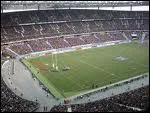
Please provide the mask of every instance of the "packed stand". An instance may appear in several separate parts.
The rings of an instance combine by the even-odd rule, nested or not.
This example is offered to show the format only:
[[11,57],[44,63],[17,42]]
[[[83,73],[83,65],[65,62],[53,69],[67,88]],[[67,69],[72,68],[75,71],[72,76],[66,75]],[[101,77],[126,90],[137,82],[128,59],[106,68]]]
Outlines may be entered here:
[[1,80],[1,112],[31,112],[36,110],[39,106],[39,104],[35,102],[30,101],[23,99],[12,92],[6,85],[2,79]]
[[[125,30],[149,30],[149,19],[147,15],[150,15],[146,12],[131,12],[111,11],[106,11],[96,10],[98,11],[92,10],[62,10],[54,10],[52,11],[49,10],[45,11],[27,11],[23,13],[21,12],[14,13],[2,14],[1,23],[1,29],[2,43],[7,42],[20,40],[24,40],[34,38],[38,38],[54,36],[62,35],[75,34],[87,33],[103,31]],[[55,22],[53,23],[37,23],[39,22]],[[85,22],[81,20],[86,19]],[[62,22],[57,22],[59,21],[64,21]],[[93,20],[88,20],[88,19],[92,19]],[[29,24],[29,23],[33,23],[34,24]]]
[[6,49],[7,47],[7,51],[12,52],[17,55],[21,55],[28,54],[33,52],[37,52],[49,50],[61,48],[67,48],[69,47],[83,45],[88,44],[101,43],[110,41],[125,40],[126,40],[123,36],[121,32],[101,32],[101,33],[86,35],[82,35],[66,36],[50,38],[46,38],[34,40],[25,41],[11,44],[8,45],[10,46],[5,46]]
[[10,14],[6,14],[2,13],[2,15],[1,22],[3,26],[11,26],[21,24],[31,23],[40,22],[45,22],[62,21],[80,21],[86,19],[104,20],[106,19],[109,20],[121,18],[136,19],[136,18],[141,19],[145,19],[149,18],[148,13],[149,12],[134,12],[136,11],[131,12],[125,11],[127,12],[117,11],[110,11],[104,10],[106,11],[100,10],[75,10],[71,9],[73,10],[53,10],[29,11],[25,11],[24,13],[20,12],[15,13],[15,12]]
[[61,105],[55,106],[49,111],[51,112],[67,112],[68,108],[68,106],[71,106],[72,111],[75,112],[135,112],[141,110],[139,111],[144,111],[148,110],[149,104],[149,86],[144,86],[146,87],[139,88],[128,92],[111,97],[100,100],[93,102],[91,102],[83,104],[65,105]]

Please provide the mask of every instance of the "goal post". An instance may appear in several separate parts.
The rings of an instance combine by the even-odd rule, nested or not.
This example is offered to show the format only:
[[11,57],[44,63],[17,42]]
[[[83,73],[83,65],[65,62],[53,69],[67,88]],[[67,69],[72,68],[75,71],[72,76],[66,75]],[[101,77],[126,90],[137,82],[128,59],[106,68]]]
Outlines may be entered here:
[[55,66],[53,58],[53,52],[52,54],[52,65],[53,69]]
[[52,53],[52,71],[58,71],[58,64],[57,53]]

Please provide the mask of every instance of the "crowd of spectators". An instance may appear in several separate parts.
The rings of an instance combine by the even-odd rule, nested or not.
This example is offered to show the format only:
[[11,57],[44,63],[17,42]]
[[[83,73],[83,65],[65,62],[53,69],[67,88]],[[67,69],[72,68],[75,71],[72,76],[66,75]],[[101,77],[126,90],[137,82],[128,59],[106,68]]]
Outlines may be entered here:
[[[9,27],[3,27],[1,30],[2,42],[7,42],[21,40],[31,39],[46,37],[56,36],[63,35],[76,34],[87,33],[105,31],[123,30],[149,30],[148,21],[143,23],[145,24],[139,23],[139,29],[137,24],[136,26],[136,21],[134,20],[124,20],[123,19],[120,23],[120,20],[115,20],[113,21],[98,21],[82,22],[64,23],[47,24],[35,25],[26,25],[19,27],[21,26]],[[123,21],[128,21],[128,24],[124,24],[124,22],[122,22]],[[141,27],[144,26],[144,28]]]
[[54,38],[50,38],[46,40],[50,43],[53,48],[53,49],[64,48],[71,46],[65,41],[63,40],[65,40],[64,37],[58,37]]
[[[73,35],[69,37],[67,36],[63,36],[51,38],[45,38],[32,40],[20,42],[12,44],[9,44],[9,46],[5,46],[4,48],[8,48],[7,47],[16,53],[20,55],[22,55],[34,52],[44,51],[53,49],[64,48],[75,46],[88,44],[99,43],[111,41],[124,40],[126,40],[126,38],[124,37],[122,32],[117,32],[118,31],[114,32],[102,32],[96,33],[85,35]],[[136,37],[139,39],[141,39],[143,32],[141,31],[124,31],[124,32],[128,38],[128,39],[132,39],[132,35],[134,34],[138,35]],[[149,34],[147,32],[145,37],[148,37]],[[3,49],[6,51],[12,54],[9,50],[7,50]]]
[[49,111],[52,112],[67,112],[68,108],[69,105],[69,107],[71,106],[72,111],[75,112],[130,112],[143,111],[148,110],[149,104],[149,86],[145,86],[145,87],[140,88],[127,92],[111,97],[100,100],[93,102],[86,103],[82,104],[62,105],[55,106]]
[[[104,31],[104,34],[96,33],[98,34],[81,35],[75,35],[71,37],[64,37],[66,36],[51,38],[37,39],[33,40],[20,42],[12,44],[9,44],[8,48],[12,50],[14,52],[20,55],[22,55],[34,52],[44,51],[54,49],[63,48],[67,48],[69,47],[82,45],[89,44],[105,42],[111,41],[122,40],[126,40],[123,36],[121,32],[109,32],[105,33]],[[7,47],[6,45],[5,49]]]
[[16,53],[22,55],[20,54],[25,54],[30,53],[33,51],[28,47],[27,43],[18,43],[16,44],[15,44],[9,47],[9,48],[15,52]]
[[2,79],[1,80],[1,112],[31,112],[36,110],[39,106],[39,104],[35,102],[30,101],[23,99],[22,98],[18,96],[10,90]]
[[[87,44],[97,43],[102,42],[120,40],[124,40],[124,38],[120,32],[108,33],[110,32],[104,33],[98,33],[90,35],[80,36],[75,36],[67,38],[66,37],[50,38],[43,38],[41,37],[49,37],[54,36],[76,34],[87,33],[104,31],[125,30],[149,30],[149,12],[135,12],[137,11],[132,12],[112,11],[90,10],[50,10],[44,11],[29,11],[13,13],[2,13],[1,20],[1,37],[2,43],[21,40],[26,40],[26,41],[3,46],[2,54],[8,54],[12,56],[16,55],[15,53],[21,55],[39,51],[62,48]],[[128,106],[137,107],[141,109],[147,109],[149,94],[145,93],[145,91],[149,90],[149,85],[148,87],[140,89],[119,95],[106,99],[98,101],[85,104],[71,105],[72,111],[136,111],[130,108],[126,107],[125,108],[126,104]],[[38,103],[25,100],[18,96],[13,93],[6,85],[1,78],[1,112],[10,111],[18,112],[27,111],[32,111],[36,109],[39,105]],[[51,111],[66,111],[68,106],[63,106],[59,105],[61,106],[56,106],[51,109]],[[53,23],[24,25],[18,25],[20,24],[35,23],[39,22],[55,22]],[[66,21],[62,23],[55,23],[57,21]],[[95,20],[81,21],[86,19],[93,19]],[[125,32],[125,34],[131,35],[131,32]],[[32,39],[30,38],[38,40],[32,40],[28,41],[25,39]],[[120,106],[119,104],[123,104],[124,106]],[[136,33],[139,34],[141,36],[139,32]],[[42,38],[42,39],[36,39],[38,38]]]
[[119,11],[115,11],[91,10],[75,10],[71,9],[73,10],[53,10],[29,11],[25,11],[22,13],[23,12],[12,13],[8,14],[2,13],[1,24],[5,26],[6,26],[5,24],[6,22],[8,27],[9,26],[20,24],[28,23],[43,22],[63,21],[74,21],[86,19],[94,19],[96,20],[101,19],[101,20],[105,19],[112,20],[110,19],[126,18],[130,18],[136,19],[134,18],[142,19],[150,17],[148,16],[148,12],[137,12],[135,11],[131,12]]
[[[75,10],[65,11],[66,10],[62,11],[57,10],[57,11],[40,11],[40,13],[36,11],[29,11],[22,13],[21,12],[15,13],[2,14],[1,28],[1,32],[2,42],[8,42],[12,41],[23,40],[48,36],[48,37],[53,36],[65,35],[70,34],[76,34],[87,33],[104,31],[125,30],[149,30],[149,24],[148,13],[144,12],[131,12],[111,11],[92,11],[80,10],[79,12]],[[19,25],[23,23],[25,23],[23,24],[35,22],[33,23],[40,22],[51,22],[52,20],[57,21],[57,19],[60,21],[64,21],[66,18],[65,22],[60,22],[37,24]],[[60,17],[56,14],[62,15],[61,18],[57,18]],[[49,15],[50,15],[49,12],[54,15],[48,16]],[[73,13],[77,15],[79,16],[74,16]],[[82,19],[87,19],[83,22]],[[60,14],[60,12],[63,12],[63,14]],[[46,18],[52,18],[50,19],[44,19]],[[88,19],[93,19],[91,20],[86,20]],[[68,20],[69,17],[70,20]]]

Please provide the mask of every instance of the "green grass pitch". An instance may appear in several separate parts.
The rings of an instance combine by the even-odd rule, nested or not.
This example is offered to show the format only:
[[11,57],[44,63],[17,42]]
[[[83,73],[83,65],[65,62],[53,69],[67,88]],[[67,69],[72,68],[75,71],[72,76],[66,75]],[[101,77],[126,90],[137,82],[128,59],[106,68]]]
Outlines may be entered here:
[[[58,72],[54,72],[50,71],[50,70],[52,66],[52,55],[31,58],[25,59],[22,60],[41,82],[58,98],[64,98],[72,96],[81,92],[87,91],[93,89],[93,83],[95,87],[96,85],[100,87],[108,84],[113,83],[147,72],[149,72],[149,48],[143,45],[133,42],[134,43],[122,44],[116,45],[98,48],[89,49],[85,50],[80,50],[72,52],[58,54],[57,59],[58,57],[58,66],[59,70]],[[62,70],[64,66],[69,66],[71,69],[67,71]],[[44,66],[42,67],[48,69],[45,71],[41,71],[39,67],[39,66],[43,65]],[[116,58],[120,57],[119,56],[126,59],[124,60],[119,60]],[[36,62],[40,62],[40,64],[38,65],[34,63]]]

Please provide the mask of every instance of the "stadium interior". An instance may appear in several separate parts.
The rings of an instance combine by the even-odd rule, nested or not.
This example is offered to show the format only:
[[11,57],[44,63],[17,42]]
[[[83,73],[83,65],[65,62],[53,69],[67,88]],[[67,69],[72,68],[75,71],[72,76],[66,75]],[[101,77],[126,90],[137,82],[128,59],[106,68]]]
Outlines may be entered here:
[[[149,11],[132,11],[133,6],[149,6],[149,1],[124,2],[118,1],[100,1],[91,2],[89,1],[80,2],[74,1],[46,1],[2,1],[1,4],[1,64],[1,70],[2,74],[3,74],[3,66],[5,66],[6,62],[14,59],[18,59],[35,55],[48,53],[48,52],[68,50],[72,48],[87,47],[95,45],[107,43],[112,42],[117,42],[122,41],[131,42],[135,40],[141,43],[149,46]],[[6,83],[5,75],[2,75],[1,78],[1,112],[7,112],[5,111],[16,112],[30,112],[34,111],[51,112],[128,112],[143,111],[148,110],[149,106],[149,83],[145,86],[146,82],[142,82],[142,85],[133,90],[129,91],[116,95],[116,94],[112,96],[94,101],[90,101],[93,99],[89,97],[94,94],[98,94],[99,91],[92,92],[82,95],[76,96],[74,100],[81,101],[85,99],[90,100],[84,103],[75,103],[71,104],[71,100],[67,99],[68,98],[58,100],[49,90],[48,96],[49,94],[57,104],[48,106],[42,101],[44,103],[40,103],[36,98],[36,101],[25,99],[23,93],[21,95],[14,92],[19,89],[11,90],[10,84]],[[117,7],[121,7],[125,6],[129,6],[130,11],[110,10],[101,10],[100,7]],[[113,87],[121,86],[124,84],[130,85],[135,81],[140,81],[140,79],[146,79],[147,76],[142,76],[144,77],[128,81],[122,84],[119,84]],[[64,73],[72,70],[73,69],[66,65],[64,68]],[[99,92],[105,92],[109,90],[107,86],[106,88]],[[89,7],[94,7],[98,9],[87,9]],[[44,90],[48,90],[47,88],[43,86]],[[19,67],[10,67],[16,69]],[[15,76],[14,72],[11,76]],[[10,79],[11,73],[8,77]],[[148,79],[149,77],[149,71],[148,73]],[[81,7],[82,9],[77,9]],[[87,7],[85,10],[84,7]]]

